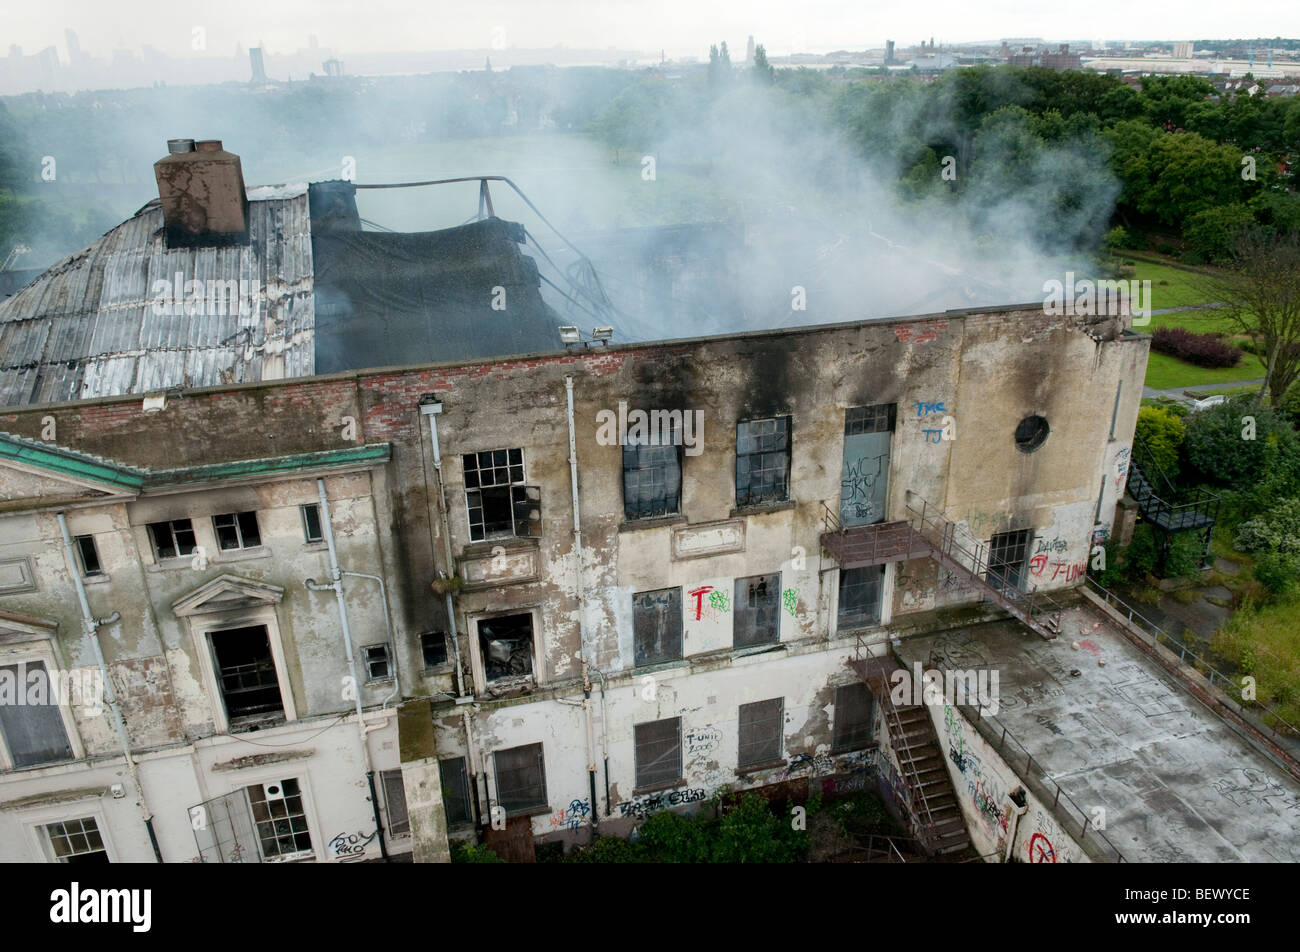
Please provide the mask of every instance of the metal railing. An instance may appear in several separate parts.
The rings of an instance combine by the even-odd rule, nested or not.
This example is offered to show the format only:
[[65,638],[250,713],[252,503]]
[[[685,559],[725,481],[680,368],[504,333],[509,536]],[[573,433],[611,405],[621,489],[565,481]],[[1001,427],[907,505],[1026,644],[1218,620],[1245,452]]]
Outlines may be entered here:
[[[884,687],[881,693],[880,706],[887,716],[891,736],[907,755],[906,766],[899,757],[900,774],[908,794],[908,811],[914,837],[929,851],[937,849],[938,843],[933,836],[936,824],[928,799],[921,784],[914,781],[916,760],[888,688],[889,673],[880,659],[870,656],[862,661],[868,669],[875,669]],[[924,818],[919,813],[917,799],[919,795],[919,807],[924,810]],[[926,724],[930,724],[927,710]],[[895,754],[900,753],[896,745]]]
[[[1131,626],[1141,636],[1152,645],[1159,644],[1178,654],[1180,662],[1187,663],[1191,659],[1190,666],[1200,674],[1202,668],[1211,687],[1217,687],[1227,700],[1235,705],[1239,714],[1244,714],[1248,709],[1240,697],[1240,686],[1236,680],[1222,673],[1200,654],[1188,648],[1157,624],[1144,616],[1132,606],[1086,575],[1085,584],[1093,589],[1106,603],[1127,616]],[[1300,738],[1300,728],[1288,721],[1267,705],[1257,701],[1250,701],[1252,707],[1265,713],[1283,726],[1284,730],[1280,731],[1272,724],[1261,721],[1260,726],[1264,727],[1275,737]],[[1231,686],[1232,691],[1225,690],[1225,686]]]
[[[1077,837],[1081,840],[1090,836],[1102,843],[1115,858],[1114,862],[1128,862],[1122,853],[1099,828],[1092,824],[1092,817],[1079,806],[1040,765],[1036,773],[1033,754],[994,716],[985,714],[979,705],[958,705],[959,709],[964,708],[975,711],[974,723],[988,723],[996,735],[996,739],[984,738],[999,753],[1010,768],[1028,782],[1033,774],[1045,789],[1055,788],[1055,795],[1050,804],[1054,812],[1064,811],[1064,815],[1075,821],[1079,826]],[[1024,772],[1020,771],[1017,766],[1023,756]],[[1066,823],[1062,824],[1068,834],[1075,836]],[[1082,820],[1075,819],[1075,812]],[[1019,750],[1013,752],[1012,745]]]

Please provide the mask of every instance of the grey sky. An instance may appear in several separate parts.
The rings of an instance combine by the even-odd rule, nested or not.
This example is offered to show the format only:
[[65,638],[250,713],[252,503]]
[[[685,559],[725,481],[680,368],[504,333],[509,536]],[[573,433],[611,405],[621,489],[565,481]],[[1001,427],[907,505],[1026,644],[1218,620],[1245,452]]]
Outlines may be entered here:
[[[83,51],[106,57],[114,47],[135,50],[146,44],[174,56],[233,54],[236,45],[265,45],[271,53],[288,53],[308,45],[309,34],[339,53],[491,48],[495,42],[520,47],[617,48],[705,56],[710,43],[725,39],[741,56],[750,33],[773,54],[880,46],[887,37],[906,47],[928,37],[954,42],[1037,36],[1050,40],[1186,39],[1300,35],[1300,5],[1286,3],[1255,5],[1199,0],[1174,4],[1142,4],[1127,0],[1102,0],[1058,5],[1047,0],[997,0],[976,4],[954,0],[855,0],[472,0],[168,0],[59,0],[35,3],[24,0],[3,0],[4,45],[19,44],[27,54],[53,44],[65,59],[64,28],[76,29]],[[204,30],[205,51],[193,50],[195,27]]]

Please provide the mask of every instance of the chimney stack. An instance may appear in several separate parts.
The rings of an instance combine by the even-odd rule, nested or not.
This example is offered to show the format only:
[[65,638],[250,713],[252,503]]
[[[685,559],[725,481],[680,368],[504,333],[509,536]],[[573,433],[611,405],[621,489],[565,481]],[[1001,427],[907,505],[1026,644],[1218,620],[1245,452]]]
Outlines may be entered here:
[[153,164],[162,206],[167,244],[172,247],[186,247],[237,244],[247,242],[248,204],[239,156],[223,151],[221,140],[172,139],[168,141],[168,155]]

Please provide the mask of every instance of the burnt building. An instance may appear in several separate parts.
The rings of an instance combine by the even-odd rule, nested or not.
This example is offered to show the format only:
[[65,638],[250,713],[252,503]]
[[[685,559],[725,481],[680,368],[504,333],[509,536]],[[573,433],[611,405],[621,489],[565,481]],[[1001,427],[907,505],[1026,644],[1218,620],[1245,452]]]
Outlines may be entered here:
[[[508,855],[530,856],[534,841],[586,842],[596,831],[624,834],[657,809],[697,810],[720,787],[766,789],[795,779],[827,785],[893,777],[908,810],[921,769],[897,750],[879,683],[847,662],[887,652],[892,641],[1010,616],[1029,639],[1056,635],[1046,596],[1076,588],[1122,494],[1149,343],[1123,316],[1051,316],[1028,305],[759,331],[630,344],[562,346],[515,225],[490,217],[458,229],[407,236],[360,231],[349,182],[226,191],[232,218],[214,235],[180,202],[190,233],[173,231],[163,173],[160,200],[0,305],[0,446],[0,668],[56,674],[80,688],[24,708],[0,707],[0,857],[7,860],[352,861],[410,852],[417,861],[446,860],[451,842],[480,836]],[[934,852],[967,845],[958,802],[935,800],[916,834]],[[212,310],[204,281],[221,279],[242,306]]]

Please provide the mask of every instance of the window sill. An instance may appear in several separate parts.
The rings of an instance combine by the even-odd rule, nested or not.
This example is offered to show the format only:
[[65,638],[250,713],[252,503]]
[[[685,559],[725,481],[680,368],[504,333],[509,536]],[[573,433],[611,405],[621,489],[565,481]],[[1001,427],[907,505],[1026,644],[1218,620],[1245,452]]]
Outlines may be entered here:
[[513,550],[533,549],[540,548],[540,537],[506,535],[499,537],[490,537],[484,540],[473,541],[462,548],[459,559],[462,560],[490,557],[494,555],[493,549],[499,547],[504,548],[508,554]]
[[108,585],[111,581],[111,577],[103,573],[90,576],[83,576],[82,581],[85,586],[101,585]]
[[784,758],[776,759],[757,764],[745,766],[739,766],[734,769],[734,776],[741,777],[780,767],[784,768],[787,764]]
[[263,546],[245,548],[219,550],[215,558],[209,559],[209,564],[216,563],[228,563],[271,558],[272,554],[268,549]]
[[795,500],[790,499],[782,501],[735,507],[729,512],[732,518],[772,513],[796,509],[797,504]]
[[195,552],[187,555],[163,559],[157,559],[153,564],[146,566],[146,571],[154,573],[165,572],[183,569],[191,569]]
[[619,524],[618,529],[619,533],[661,528],[688,524],[688,520],[681,513],[659,517],[653,517],[641,519],[626,519]]
[[632,797],[665,790],[669,790],[686,785],[686,780],[683,776],[676,779],[659,783],[636,787],[632,791]]
[[543,805],[528,807],[523,807],[505,811],[505,818],[530,817],[545,814],[549,814],[551,811],[549,804],[541,804]]
[[445,675],[454,673],[453,665],[448,662],[432,666],[426,666],[423,670],[423,674],[427,676]]

